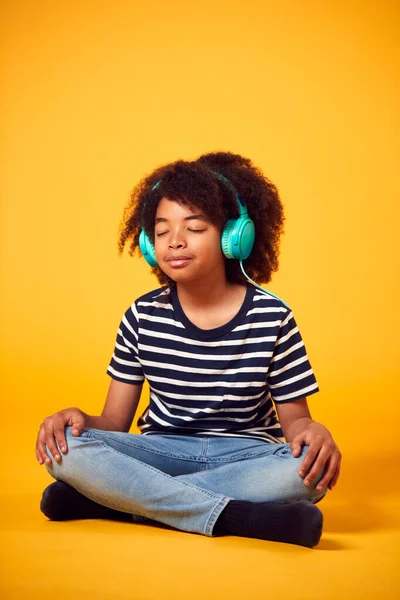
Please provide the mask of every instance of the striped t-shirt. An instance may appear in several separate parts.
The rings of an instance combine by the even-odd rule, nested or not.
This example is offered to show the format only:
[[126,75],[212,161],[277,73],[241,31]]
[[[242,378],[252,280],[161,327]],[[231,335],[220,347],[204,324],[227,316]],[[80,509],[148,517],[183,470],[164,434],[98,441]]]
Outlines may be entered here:
[[107,372],[112,378],[125,383],[142,384],[146,377],[150,390],[150,402],[136,423],[142,434],[168,434],[206,436],[237,436],[264,440],[270,443],[285,442],[273,403],[291,402],[318,392],[319,388],[307,355],[305,346],[291,310],[279,299],[247,283],[246,295],[239,312],[227,323],[214,329],[204,330],[193,324],[186,316],[180,304],[176,288],[159,288],[138,298],[124,313],[118,331],[114,351]]

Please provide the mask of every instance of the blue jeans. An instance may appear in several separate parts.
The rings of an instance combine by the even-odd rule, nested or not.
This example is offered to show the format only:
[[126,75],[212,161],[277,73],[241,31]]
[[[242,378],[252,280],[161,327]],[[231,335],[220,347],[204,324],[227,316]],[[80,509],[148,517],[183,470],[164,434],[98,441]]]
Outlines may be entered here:
[[311,487],[306,487],[298,473],[299,468],[308,447],[304,445],[301,457],[294,458],[288,443],[268,443],[264,441],[232,436],[228,437],[167,435],[147,435],[107,431],[86,427],[78,437],[72,435],[72,427],[67,426],[65,432],[68,449],[67,454],[61,453],[56,441],[61,460],[57,462],[46,445],[46,450],[53,463],[45,467],[54,479],[66,482],[85,496],[99,504],[131,514],[133,522],[149,523],[156,521],[171,527],[212,537],[213,529],[219,516],[231,499],[259,502],[292,502],[298,500],[309,500],[316,504],[326,493],[328,488],[318,491],[314,488],[322,475],[322,471]]

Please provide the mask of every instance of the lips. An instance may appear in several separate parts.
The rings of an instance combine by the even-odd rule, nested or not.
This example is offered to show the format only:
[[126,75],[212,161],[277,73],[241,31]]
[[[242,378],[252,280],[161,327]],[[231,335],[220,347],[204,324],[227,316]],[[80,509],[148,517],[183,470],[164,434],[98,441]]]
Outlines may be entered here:
[[173,256],[168,258],[167,261],[170,266],[174,268],[179,268],[184,267],[191,262],[192,258],[186,256],[180,255],[178,256]]
[[175,255],[177,256],[172,256],[168,258],[167,259],[168,263],[170,261],[185,260],[189,260],[192,258],[184,255]]

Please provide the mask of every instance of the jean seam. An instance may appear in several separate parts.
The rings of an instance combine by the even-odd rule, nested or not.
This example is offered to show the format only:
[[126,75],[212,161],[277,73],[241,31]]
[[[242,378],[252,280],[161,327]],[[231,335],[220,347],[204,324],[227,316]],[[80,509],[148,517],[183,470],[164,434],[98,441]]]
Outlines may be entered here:
[[[215,467],[214,466],[212,470],[217,470],[226,466],[228,466],[237,462],[242,462],[236,459],[235,460],[227,461],[226,460],[226,464],[217,464],[219,465]],[[251,456],[247,457],[250,459],[264,458],[264,454],[259,455]],[[273,457],[274,455],[267,453],[265,453],[265,456],[269,456]],[[211,466],[212,463],[207,463]]]
[[271,452],[266,452],[262,452],[242,454],[241,454],[235,457],[234,459],[230,458],[224,458],[208,459],[209,462],[226,462],[228,463],[240,461],[242,459],[252,458],[266,455],[270,455],[272,456]]
[[205,461],[207,460],[207,455],[209,448],[209,439],[207,436],[203,438],[201,446],[201,451],[200,460]]
[[206,522],[204,529],[204,534],[212,538],[212,532],[215,524],[223,510],[231,500],[231,498],[224,496],[218,503],[211,512]]
[[[202,461],[201,457],[197,456],[182,455],[173,453],[160,451],[148,448],[144,449],[140,444],[132,443],[128,443],[123,440],[118,440],[118,442],[128,447],[132,447],[143,451],[162,456],[184,460],[201,462]],[[101,441],[101,436],[109,437],[106,431],[99,436],[92,432],[87,431],[85,432],[88,436]]]
[[[211,462],[226,462],[228,463],[240,461],[242,459],[254,458],[271,455],[272,456],[277,454],[280,450],[281,452],[287,450],[290,445],[289,443],[280,443],[278,444],[268,444],[268,448],[264,450],[254,452],[249,452],[245,454],[240,454],[236,456],[232,459],[233,458],[223,458],[207,459]],[[275,446],[277,445],[281,446],[281,448],[277,450],[273,449],[273,452],[271,446]]]

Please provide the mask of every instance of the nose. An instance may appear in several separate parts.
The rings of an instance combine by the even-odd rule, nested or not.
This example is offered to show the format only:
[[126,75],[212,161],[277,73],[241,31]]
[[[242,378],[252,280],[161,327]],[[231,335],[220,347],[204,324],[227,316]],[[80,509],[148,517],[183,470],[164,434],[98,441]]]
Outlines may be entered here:
[[180,248],[184,247],[184,245],[182,241],[171,241],[169,244],[169,248],[172,249],[176,248]]
[[177,232],[173,232],[175,233],[172,233],[168,241],[168,246],[170,249],[174,249],[186,247],[186,242],[184,238],[181,233]]

